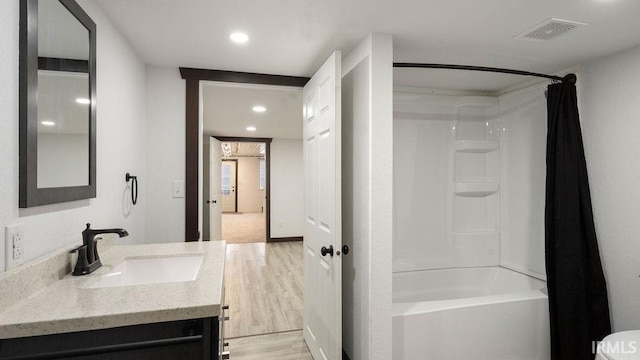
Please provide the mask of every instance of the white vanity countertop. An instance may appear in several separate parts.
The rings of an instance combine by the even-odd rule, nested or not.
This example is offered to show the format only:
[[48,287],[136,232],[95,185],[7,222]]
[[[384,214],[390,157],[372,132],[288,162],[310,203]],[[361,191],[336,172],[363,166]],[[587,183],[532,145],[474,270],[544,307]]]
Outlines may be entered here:
[[[103,266],[90,275],[80,276],[69,275],[34,293],[9,308],[0,310],[0,339],[100,329],[148,323],[152,323],[219,316],[221,312],[225,255],[225,241],[195,242],[115,246],[100,255]],[[125,259],[140,257],[157,257],[187,254],[205,254],[197,279],[193,281],[103,288],[87,288]]]

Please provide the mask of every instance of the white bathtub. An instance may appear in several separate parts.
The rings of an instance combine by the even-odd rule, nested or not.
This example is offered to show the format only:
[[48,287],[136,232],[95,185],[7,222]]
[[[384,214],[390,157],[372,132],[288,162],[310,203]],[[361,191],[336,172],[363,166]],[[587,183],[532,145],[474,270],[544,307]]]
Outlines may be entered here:
[[393,360],[463,360],[467,359],[482,360],[546,360],[550,359],[548,307],[545,282],[501,267],[450,269],[393,273]]

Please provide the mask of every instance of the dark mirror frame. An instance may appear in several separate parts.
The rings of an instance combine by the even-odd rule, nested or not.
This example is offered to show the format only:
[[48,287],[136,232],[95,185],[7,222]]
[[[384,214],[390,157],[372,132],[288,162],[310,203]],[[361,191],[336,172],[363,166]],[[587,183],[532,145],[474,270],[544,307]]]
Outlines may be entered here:
[[[20,44],[19,67],[19,97],[20,101],[19,112],[19,207],[23,208],[92,198],[96,198],[96,25],[82,8],[73,0],[58,0],[89,32],[89,58],[88,65],[90,98],[91,98],[89,122],[89,184],[85,186],[79,186],[44,188],[37,188],[37,175],[38,105],[37,101],[38,95],[38,0],[20,0]],[[73,64],[78,62],[61,60],[58,70],[65,71],[78,71]]]

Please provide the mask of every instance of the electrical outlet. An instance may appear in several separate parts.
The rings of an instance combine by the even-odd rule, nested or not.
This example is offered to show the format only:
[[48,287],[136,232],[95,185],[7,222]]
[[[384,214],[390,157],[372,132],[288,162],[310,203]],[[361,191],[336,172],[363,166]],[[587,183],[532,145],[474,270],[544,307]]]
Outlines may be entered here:
[[24,248],[22,247],[14,247],[13,250],[13,260],[16,261],[23,259],[24,255]]
[[12,236],[13,246],[16,247],[22,247],[23,245],[23,240],[24,236],[23,231],[15,231]]
[[24,247],[25,241],[24,230],[24,226],[20,224],[5,227],[5,262],[6,270],[13,268],[25,262],[25,254]]
[[183,198],[185,197],[184,192],[184,181],[177,180],[172,182],[172,190],[173,198]]

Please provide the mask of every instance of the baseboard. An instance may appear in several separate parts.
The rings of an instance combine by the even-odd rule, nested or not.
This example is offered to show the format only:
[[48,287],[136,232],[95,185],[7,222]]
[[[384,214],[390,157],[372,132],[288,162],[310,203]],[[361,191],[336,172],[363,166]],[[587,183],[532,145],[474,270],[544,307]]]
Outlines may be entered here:
[[270,238],[269,242],[280,242],[299,241],[303,241],[303,237],[302,236],[298,236],[296,237],[286,237]]

